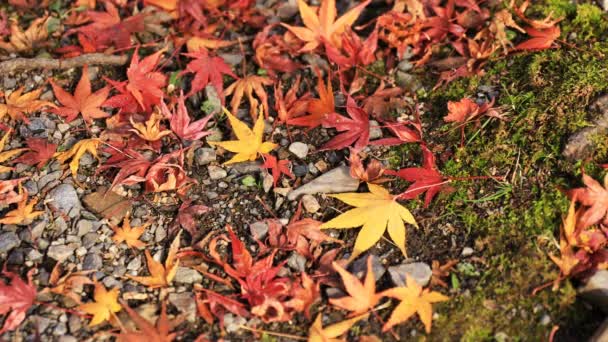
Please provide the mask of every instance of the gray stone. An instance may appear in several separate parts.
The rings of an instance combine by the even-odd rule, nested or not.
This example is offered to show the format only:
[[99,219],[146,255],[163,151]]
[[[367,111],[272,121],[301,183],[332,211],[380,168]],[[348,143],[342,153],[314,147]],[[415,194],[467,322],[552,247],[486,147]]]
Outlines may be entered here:
[[178,267],[174,280],[175,282],[180,283],[188,283],[186,284],[200,283],[203,279],[201,274],[195,270],[185,267]]
[[272,175],[270,173],[266,172],[263,176],[262,186],[265,193],[268,193],[274,184],[274,180]]
[[349,167],[345,166],[341,166],[327,172],[308,183],[290,192],[287,196],[289,200],[296,200],[299,196],[307,194],[328,193],[339,193],[356,191],[359,186],[359,180],[351,177]]
[[[364,256],[366,257],[361,257],[354,261],[350,267],[351,273],[355,275],[359,278],[363,278],[367,271],[367,261],[369,256]],[[385,274],[386,270],[379,257],[372,254],[371,257],[371,262],[372,260],[371,266],[374,276],[375,280],[377,281]]]
[[69,329],[72,334],[74,334],[79,333],[81,328],[82,328],[82,321],[80,317],[76,315],[70,315],[68,322]]
[[61,336],[66,334],[68,331],[67,327],[65,323],[58,323],[55,327],[53,331],[53,335],[57,336]]
[[62,174],[62,171],[56,171],[47,174],[41,177],[40,178],[37,183],[39,189],[43,189],[46,185],[54,181],[59,180]]
[[227,175],[227,171],[222,168],[218,166],[211,165],[207,167],[209,175],[209,176],[212,180],[216,180],[225,178]]
[[463,257],[467,257],[472,255],[473,253],[474,255],[474,249],[470,247],[466,247],[462,250],[461,254]]
[[230,165],[230,168],[231,174],[233,173],[237,175],[259,172],[262,170],[261,165],[263,164],[253,161],[255,162],[244,162],[233,164]]
[[184,292],[182,293],[173,293],[169,294],[168,299],[169,303],[175,306],[180,312],[185,314],[187,321],[194,322],[196,318],[196,303],[191,293]]
[[135,256],[127,265],[127,270],[131,270],[131,271],[140,269],[141,267],[141,257],[139,256]]
[[307,144],[300,142],[295,142],[291,143],[288,149],[292,153],[297,157],[301,159],[305,159],[307,157],[309,150],[309,148]]
[[432,275],[432,271],[429,265],[425,263],[419,262],[414,262],[416,263],[411,263],[388,267],[389,274],[394,285],[399,286],[406,286],[406,282],[405,275],[408,274],[422,287],[426,286],[429,282]]
[[83,270],[100,270],[103,264],[103,260],[101,256],[97,253],[90,253],[85,256],[83,263]]
[[608,95],[603,95],[589,106],[589,110],[592,118],[593,118],[593,125],[588,126],[576,132],[568,138],[568,141],[562,153],[568,160],[572,161],[583,160],[591,156],[598,147],[595,137],[605,135],[608,131]]
[[608,314],[608,270],[599,270],[588,279],[584,286],[578,288],[578,292],[580,296],[604,312]]
[[51,208],[64,214],[69,215],[71,212],[73,217],[75,210],[73,209],[80,210],[82,207],[78,195],[75,189],[72,185],[68,184],[60,184],[60,185],[51,190],[47,196],[46,200]]
[[220,98],[216,91],[215,87],[210,84],[205,87],[205,93],[207,100],[205,101],[206,113],[209,114],[213,113],[217,114],[221,112],[222,108],[222,103]]
[[306,258],[300,254],[296,252],[292,252],[290,256],[287,261],[287,265],[294,270],[298,272],[303,272],[305,271],[306,263]]
[[12,232],[5,232],[0,235],[0,253],[6,253],[18,246],[19,246],[20,242],[20,241],[16,233]]
[[315,213],[320,209],[320,205],[317,200],[313,195],[307,195],[309,194],[302,196],[302,202],[305,209],[308,213]]
[[92,232],[85,234],[83,238],[82,239],[82,244],[87,248],[91,247],[92,246],[98,241],[99,237],[99,235],[95,232]]
[[57,129],[62,133],[63,133],[67,132],[70,128],[71,126],[69,124],[63,123],[61,123],[57,125]]
[[289,1],[284,1],[280,3],[280,4],[277,8],[277,16],[282,19],[284,20],[289,19],[296,15],[298,12],[298,6],[296,0],[287,0]]
[[372,140],[378,139],[382,138],[383,134],[379,124],[376,120],[370,120],[369,122],[370,126],[370,130],[369,139]]
[[72,256],[76,248],[74,246],[64,245],[53,245],[48,248],[47,255],[52,258],[59,262],[62,262],[71,256]]
[[24,183],[24,187],[28,192],[29,195],[37,195],[39,190],[38,185],[37,183],[31,180],[28,180],[28,181]]
[[77,224],[77,235],[79,236],[83,236],[88,233],[92,231],[93,227],[93,222],[89,220],[79,220]]
[[5,77],[3,81],[4,88],[7,89],[11,89],[15,87],[17,83],[17,80],[14,78],[9,77]]
[[218,55],[222,58],[223,58],[226,63],[233,66],[240,64],[243,59],[243,55],[242,54],[232,53],[219,53]]
[[244,317],[236,316],[232,314],[228,313],[224,315],[224,322],[225,328],[227,333],[233,333],[242,329],[241,326],[246,325],[247,321]]
[[198,165],[206,165],[212,162],[216,162],[216,153],[215,149],[209,148],[200,148],[196,150],[195,155],[195,160]]
[[122,282],[116,279],[115,277],[111,276],[107,276],[103,278],[102,282],[106,288],[111,289],[111,288],[120,287],[122,286]]
[[264,221],[260,221],[252,223],[249,226],[251,234],[256,238],[256,239],[261,240],[265,238],[268,232],[269,228],[268,224]]

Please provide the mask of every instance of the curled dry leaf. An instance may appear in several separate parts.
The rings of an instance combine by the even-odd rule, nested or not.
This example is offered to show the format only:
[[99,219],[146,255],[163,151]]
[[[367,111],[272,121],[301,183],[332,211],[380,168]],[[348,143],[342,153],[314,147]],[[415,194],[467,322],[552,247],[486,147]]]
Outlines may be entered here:
[[45,107],[56,107],[55,105],[47,101],[38,100],[38,99],[42,92],[43,88],[40,88],[27,93],[23,94],[24,87],[21,87],[8,95],[5,95],[5,104],[0,104],[0,120],[7,114],[14,120],[22,120],[26,122],[30,122],[25,115],[39,110]]
[[177,321],[173,322],[169,322],[166,310],[166,303],[162,301],[160,316],[157,320],[155,325],[152,324],[145,319],[134,310],[129,307],[126,303],[121,302],[123,308],[139,329],[138,331],[124,331],[124,326],[122,332],[117,337],[117,342],[172,342],[178,334],[176,332],[171,333],[172,327],[180,323]]
[[48,17],[44,16],[33,20],[25,31],[21,28],[16,20],[11,21],[9,40],[8,42],[0,41],[0,48],[9,52],[29,52],[46,43],[48,37],[47,24]]
[[[250,106],[250,115],[254,120],[258,117],[257,109],[260,105],[266,118],[268,118],[269,114],[268,96],[263,86],[273,85],[273,81],[265,77],[254,75],[250,75],[243,78],[238,79],[227,88],[225,92],[226,96],[232,95],[231,108],[232,113],[237,113],[240,104],[244,95],[246,95]],[[255,98],[254,93],[258,97],[260,101]]]
[[181,233],[178,233],[170,246],[164,266],[153,258],[148,250],[145,250],[146,259],[150,275],[151,276],[137,276],[125,275],[129,278],[151,288],[157,288],[169,286],[175,276],[180,261],[176,258],[176,254],[179,248]]

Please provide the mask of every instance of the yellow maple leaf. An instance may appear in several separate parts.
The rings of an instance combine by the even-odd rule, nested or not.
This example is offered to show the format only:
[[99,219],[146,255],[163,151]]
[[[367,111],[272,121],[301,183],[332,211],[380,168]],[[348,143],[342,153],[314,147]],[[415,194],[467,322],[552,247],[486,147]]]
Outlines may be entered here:
[[227,47],[233,45],[237,43],[237,41],[228,41],[212,38],[207,38],[199,37],[195,36],[188,39],[187,43],[187,48],[189,52],[195,52],[201,49],[207,49],[212,50],[220,48]]
[[430,334],[432,321],[432,304],[438,302],[447,301],[449,298],[441,293],[424,289],[408,274],[406,274],[406,286],[389,289],[381,293],[381,295],[402,300],[393,311],[389,319],[383,327],[383,331],[387,331],[393,326],[407,320],[413,315],[417,313],[425,327],[426,332]]
[[0,49],[3,49],[9,52],[25,52],[33,50],[36,47],[46,42],[48,37],[47,24],[47,16],[33,20],[30,25],[25,31],[20,28],[17,21],[13,20],[11,23],[11,34],[8,42],[0,41]]
[[46,101],[38,100],[38,99],[42,92],[42,88],[23,94],[24,87],[20,87],[9,95],[5,95],[5,104],[0,104],[0,120],[7,114],[14,120],[24,119],[27,120],[23,114],[34,112],[44,107],[57,107],[53,103]]
[[[232,113],[236,113],[244,95],[247,95],[250,106],[250,115],[255,120],[257,116],[256,110],[259,106],[261,101],[261,105],[265,117],[268,117],[269,112],[268,98],[264,86],[274,85],[274,82],[268,78],[255,75],[250,75],[237,80],[228,87],[225,91],[225,95],[228,96],[232,94],[231,105],[231,109]],[[254,92],[260,100],[259,102],[254,96]]]
[[208,142],[213,146],[219,146],[229,151],[237,153],[230,160],[224,163],[224,165],[246,161],[253,161],[257,158],[259,154],[267,154],[278,145],[270,142],[263,142],[264,120],[260,112],[252,130],[247,125],[231,114],[228,110],[224,108],[224,112],[227,116],[237,140],[218,142]]
[[133,121],[132,117],[130,118],[130,122],[133,127],[134,128],[129,130],[134,133],[144,140],[151,142],[156,141],[167,135],[171,134],[171,130],[162,130],[160,124],[160,116],[156,115],[154,112],[145,123],[137,123]]
[[356,323],[364,318],[368,317],[368,314],[363,314],[331,325],[324,327],[322,325],[322,314],[318,314],[314,322],[309,329],[309,333],[308,342],[340,342],[345,340],[338,337],[344,334]]
[[150,276],[135,276],[127,275],[127,277],[142,284],[151,288],[157,288],[169,286],[169,285],[175,276],[180,261],[175,257],[179,247],[181,231],[175,238],[170,247],[164,266],[153,258],[148,250],[145,250],[145,253]]
[[341,35],[354,23],[361,13],[364,8],[369,4],[371,0],[367,0],[352,8],[336,20],[337,13],[335,0],[322,0],[318,16],[315,12],[304,0],[298,0],[299,12],[305,27],[297,27],[282,23],[280,23],[297,37],[306,43],[299,52],[306,52],[314,50],[325,40],[330,44],[337,48],[341,48]]
[[[15,149],[7,151],[3,151],[5,147],[7,141],[12,131],[13,130],[9,130],[3,137],[0,141],[0,164],[6,161],[27,150],[27,148],[23,148]],[[0,165],[0,173],[9,172],[14,168]]]
[[66,151],[62,152],[57,152],[55,155],[56,159],[63,165],[67,160],[72,159],[69,165],[73,178],[76,179],[79,166],[80,159],[87,151],[94,157],[98,159],[97,152],[98,147],[101,142],[99,139],[92,138],[90,139],[84,139],[77,142],[73,147]]
[[333,298],[329,299],[331,304],[343,309],[351,311],[351,315],[356,315],[364,313],[374,308],[380,299],[380,296],[376,292],[375,279],[372,267],[371,266],[371,257],[368,257],[367,264],[367,269],[366,276],[363,283],[355,276],[347,271],[334,261],[333,263],[333,267],[340,275],[346,290],[349,295],[339,298]]
[[403,221],[418,226],[410,211],[397,202],[397,197],[392,195],[385,189],[378,185],[368,183],[369,193],[355,193],[335,194],[330,196],[338,199],[356,208],[350,210],[327,222],[323,223],[320,227],[321,229],[336,228],[351,228],[363,226],[357,237],[352,255],[348,261],[351,261],[378,242],[386,230],[388,230],[389,235],[395,244],[401,249],[402,253],[406,256],[406,230]]
[[109,291],[100,283],[95,282],[94,298],[94,302],[82,304],[78,306],[78,309],[94,316],[93,317],[89,325],[90,326],[98,325],[99,324],[110,319],[114,314],[122,309],[121,305],[117,301],[119,294],[119,289],[115,288]]
[[1,220],[0,218],[0,224],[8,224],[25,225],[30,224],[32,220],[44,213],[44,211],[34,211],[33,209],[39,200],[35,199],[28,203],[27,192],[25,192],[25,195],[21,201],[17,203],[17,208],[8,212]]
[[124,241],[129,247],[134,248],[143,248],[146,244],[139,239],[145,230],[150,224],[148,223],[138,227],[131,227],[128,213],[123,220],[122,227],[118,227],[112,224],[111,227],[115,233],[112,238],[112,239],[117,245]]

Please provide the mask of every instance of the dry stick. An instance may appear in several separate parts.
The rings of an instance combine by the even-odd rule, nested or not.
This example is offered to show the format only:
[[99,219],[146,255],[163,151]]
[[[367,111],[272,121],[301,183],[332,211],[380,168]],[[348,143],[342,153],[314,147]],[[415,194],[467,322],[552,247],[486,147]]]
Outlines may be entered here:
[[16,58],[0,62],[0,74],[10,73],[17,71],[37,69],[68,69],[77,67],[81,67],[85,65],[123,65],[127,63],[128,59],[126,55],[122,56],[108,55],[100,53],[94,53],[92,54],[86,54],[71,58],[65,59],[58,59],[42,58],[38,57],[34,58]]
[[262,333],[268,335],[280,337],[289,338],[295,340],[305,341],[308,339],[307,338],[295,335],[283,333],[276,332],[265,330],[253,328],[244,325],[240,325],[239,328],[250,331],[256,333]]

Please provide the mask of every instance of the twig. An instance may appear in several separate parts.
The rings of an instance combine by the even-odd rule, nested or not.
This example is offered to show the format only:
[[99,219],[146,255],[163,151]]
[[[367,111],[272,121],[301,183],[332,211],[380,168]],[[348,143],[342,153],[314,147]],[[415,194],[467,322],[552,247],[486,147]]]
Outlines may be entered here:
[[0,74],[4,74],[19,71],[37,69],[68,69],[77,67],[81,67],[85,65],[125,65],[128,61],[128,55],[119,56],[113,55],[108,55],[100,53],[94,53],[92,54],[86,54],[71,58],[63,59],[54,59],[37,57],[35,58],[16,58],[0,62]]

